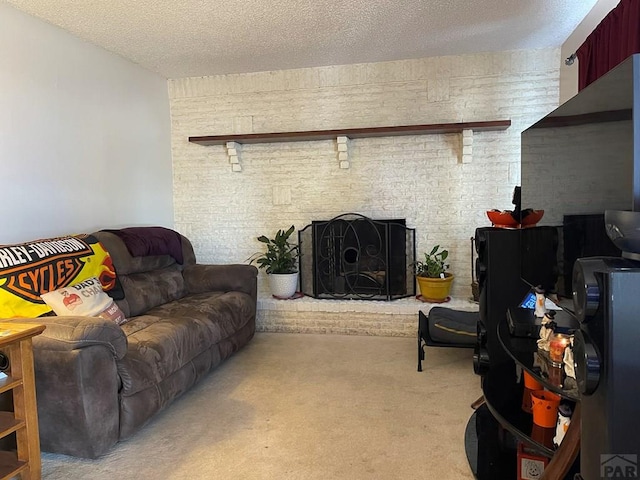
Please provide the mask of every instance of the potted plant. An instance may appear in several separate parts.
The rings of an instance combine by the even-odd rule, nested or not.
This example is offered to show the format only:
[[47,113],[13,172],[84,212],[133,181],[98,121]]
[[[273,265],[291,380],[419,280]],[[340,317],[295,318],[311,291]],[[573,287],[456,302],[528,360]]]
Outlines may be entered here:
[[453,274],[447,272],[449,265],[445,262],[449,254],[448,250],[442,249],[437,244],[430,252],[424,254],[424,260],[415,262],[415,272],[419,287],[422,300],[434,303],[440,303],[444,302],[448,299],[452,282],[454,278]]
[[251,258],[250,263],[256,262],[259,269],[264,269],[268,275],[269,283],[271,291],[274,297],[279,298],[290,298],[294,296],[297,290],[298,278],[298,273],[297,262],[299,255],[298,245],[290,242],[290,238],[295,230],[293,224],[288,230],[278,230],[274,238],[269,238],[263,235],[256,237],[258,241],[266,244],[266,252],[258,252]]

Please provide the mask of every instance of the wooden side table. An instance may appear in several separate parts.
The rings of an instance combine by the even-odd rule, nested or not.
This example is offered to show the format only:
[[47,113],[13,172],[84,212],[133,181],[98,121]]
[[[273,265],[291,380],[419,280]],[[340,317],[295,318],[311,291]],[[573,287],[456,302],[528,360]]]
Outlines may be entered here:
[[44,331],[45,325],[11,322],[0,322],[0,351],[8,358],[9,366],[0,380],[0,394],[7,392],[12,392],[13,398],[13,411],[0,411],[0,439],[15,432],[17,451],[0,451],[0,480],[13,478],[18,474],[22,480],[39,480],[41,476],[41,464],[34,371],[34,364],[32,346],[32,338]]

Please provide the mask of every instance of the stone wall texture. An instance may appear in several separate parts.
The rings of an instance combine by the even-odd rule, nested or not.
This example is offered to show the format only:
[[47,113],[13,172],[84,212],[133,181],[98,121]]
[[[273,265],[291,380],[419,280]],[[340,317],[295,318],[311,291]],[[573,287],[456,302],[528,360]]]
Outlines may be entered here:
[[[193,241],[199,261],[209,263],[245,263],[251,254],[261,249],[255,237],[294,225],[300,230],[314,220],[327,220],[342,213],[353,212],[380,219],[405,218],[408,226],[416,229],[418,256],[437,243],[449,249],[451,270],[455,275],[453,297],[469,298],[472,280],[470,239],[477,227],[489,225],[485,210],[511,208],[511,195],[520,178],[520,132],[558,106],[560,49],[548,49],[419,59],[400,61],[169,80],[172,127],[175,227]],[[502,120],[510,119],[513,125],[505,131],[474,132],[471,155],[463,157],[462,134],[453,133],[350,139],[347,169],[340,166],[337,140],[246,144],[239,148],[238,161],[242,171],[233,171],[225,146],[203,146],[188,142],[190,136],[297,131],[401,125]],[[265,277],[260,274],[260,297],[269,297]],[[315,311],[314,317],[337,315],[347,322],[340,313]],[[274,311],[262,311],[261,317],[273,322]]]

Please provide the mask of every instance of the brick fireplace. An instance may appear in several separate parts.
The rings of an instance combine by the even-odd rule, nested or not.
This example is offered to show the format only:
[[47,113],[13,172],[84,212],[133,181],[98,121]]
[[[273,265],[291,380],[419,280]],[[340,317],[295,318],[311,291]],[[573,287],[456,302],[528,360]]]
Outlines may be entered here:
[[[306,297],[294,300],[279,300],[269,297],[261,297],[258,301],[257,331],[292,333],[321,333],[416,337],[417,331],[419,310],[427,314],[435,304],[423,303],[412,297],[396,300],[391,302],[383,301],[325,300]],[[447,303],[447,307],[468,311],[478,311],[478,305],[468,299],[456,298]]]
[[[489,225],[485,210],[510,208],[513,188],[520,180],[520,132],[558,104],[559,50],[546,50],[443,57],[359,65],[333,66],[284,71],[169,80],[169,91],[172,121],[175,227],[193,241],[198,260],[205,263],[242,263],[261,247],[255,239],[294,224],[299,231],[316,220],[332,219],[344,212],[357,212],[371,219],[405,219],[408,226],[415,227],[416,256],[438,244],[450,250],[451,271],[456,275],[452,292],[455,302],[466,302],[472,296],[469,241],[476,227]],[[259,330],[409,335],[417,333],[417,309],[429,308],[411,296],[392,301],[323,300],[308,297],[280,302],[271,298],[264,273],[259,274]],[[234,172],[226,146],[202,146],[188,142],[190,136],[238,133],[278,132],[511,119],[509,130],[473,134],[473,160],[465,162],[463,141],[458,133],[350,139],[348,147],[348,168],[342,168],[337,140],[244,144],[236,151],[242,170]]]

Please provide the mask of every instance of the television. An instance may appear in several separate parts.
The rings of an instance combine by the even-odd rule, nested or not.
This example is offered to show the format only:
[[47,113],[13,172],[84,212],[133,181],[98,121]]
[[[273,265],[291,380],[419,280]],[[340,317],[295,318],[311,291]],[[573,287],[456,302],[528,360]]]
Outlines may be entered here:
[[[591,256],[620,256],[620,250],[616,248],[606,234],[604,216],[605,210],[627,210],[640,211],[640,85],[640,55],[636,53],[581,91],[568,101],[521,133],[521,207],[523,214],[529,209],[543,209],[545,215],[537,225],[546,229],[523,230],[521,237],[521,259],[540,255],[540,262],[549,268],[531,268],[532,261],[521,261],[521,278],[531,286],[542,285],[545,290],[554,290],[561,296],[570,297],[572,293],[571,274],[576,258]],[[549,270],[554,262],[556,267],[554,271]],[[554,254],[548,250],[555,246]]]

